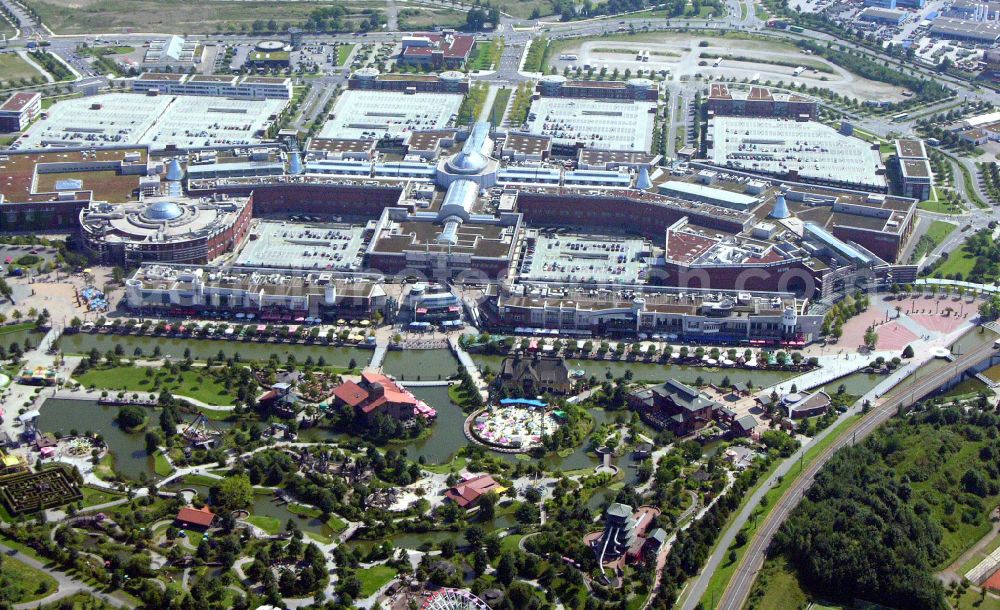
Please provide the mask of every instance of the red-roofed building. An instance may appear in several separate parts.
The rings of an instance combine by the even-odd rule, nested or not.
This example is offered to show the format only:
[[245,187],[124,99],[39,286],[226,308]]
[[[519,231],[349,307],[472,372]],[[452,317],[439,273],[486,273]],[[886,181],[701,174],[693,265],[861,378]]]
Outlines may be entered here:
[[493,492],[499,493],[502,489],[496,481],[488,474],[484,474],[463,481],[459,483],[445,492],[445,497],[454,502],[460,507],[466,509],[470,508],[476,505],[482,496],[488,493]]
[[351,408],[356,408],[369,398],[369,392],[353,381],[347,381],[335,388],[333,394],[334,400],[336,404],[347,406]]
[[41,94],[37,92],[17,92],[7,99],[0,107],[0,132],[20,131],[27,127],[41,112]]
[[343,383],[333,390],[333,400],[335,405],[348,407],[356,410],[359,415],[366,419],[378,413],[403,421],[418,416],[430,419],[436,417],[436,411],[425,404],[391,378],[383,374],[372,371],[363,371],[360,383],[349,381]]
[[209,529],[217,516],[207,507],[198,508],[190,507],[182,507],[178,513],[175,520],[179,527],[187,529]]
[[459,69],[463,67],[468,59],[475,41],[474,36],[454,33],[416,33],[410,36],[404,36],[402,40],[402,49],[398,62],[405,65],[426,66],[437,68]]

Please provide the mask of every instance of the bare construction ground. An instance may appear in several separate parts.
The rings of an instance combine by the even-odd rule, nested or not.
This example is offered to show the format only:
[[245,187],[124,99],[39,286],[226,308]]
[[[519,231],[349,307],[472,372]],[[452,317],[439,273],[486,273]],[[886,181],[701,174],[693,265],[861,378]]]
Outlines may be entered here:
[[[588,65],[623,72],[627,69],[634,74],[638,70],[668,71],[671,81],[700,74],[703,78],[748,79],[758,78],[759,82],[801,83],[810,86],[824,87],[863,100],[903,100],[904,88],[862,78],[820,57],[806,55],[793,45],[772,41],[709,37],[702,35],[657,33],[573,41],[559,41],[558,52],[550,52],[551,64],[560,71],[569,66],[581,67]],[[640,61],[636,57],[640,51],[648,51],[648,61]],[[577,55],[575,60],[557,59],[565,55]],[[700,41],[707,41],[709,46],[699,46]],[[795,76],[798,67],[806,69]]]

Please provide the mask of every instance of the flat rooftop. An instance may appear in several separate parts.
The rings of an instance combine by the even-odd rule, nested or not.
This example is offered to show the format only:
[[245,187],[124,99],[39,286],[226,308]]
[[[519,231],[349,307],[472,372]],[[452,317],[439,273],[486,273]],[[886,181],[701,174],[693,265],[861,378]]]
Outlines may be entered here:
[[578,162],[581,164],[592,165],[604,165],[608,164],[629,165],[651,165],[657,160],[658,155],[641,151],[608,150],[585,148],[579,151],[578,156]]
[[932,175],[930,166],[928,160],[924,159],[901,159],[901,165],[903,174],[905,177],[928,178]]
[[915,139],[898,139],[896,142],[896,149],[898,157],[927,158],[927,153],[923,140]]
[[371,152],[374,148],[375,142],[371,140],[347,139],[319,138],[311,138],[307,147],[307,152],[314,153],[332,154],[343,153],[360,153]]
[[1000,37],[1000,25],[995,22],[981,22],[959,19],[939,18],[935,19],[929,30],[929,34],[949,38],[971,39],[983,42],[996,42]]
[[602,235],[574,234],[558,234],[532,230],[528,234],[519,276],[523,280],[575,282],[618,283],[634,284],[644,280],[648,265],[643,254],[651,252],[651,246],[641,239],[629,237]]
[[433,152],[438,150],[447,142],[453,142],[456,137],[457,130],[453,129],[433,129],[435,130],[416,131],[410,132],[407,142],[407,149],[411,152]]
[[117,203],[135,200],[133,194],[139,185],[139,175],[121,175],[112,170],[61,172],[38,174],[36,179],[36,165],[43,164],[74,162],[103,162],[124,160],[127,155],[137,155],[138,163],[146,164],[147,160],[146,148],[136,148],[78,151],[27,152],[0,152],[0,194],[6,202],[34,202],[55,200],[55,183],[59,180],[80,180],[82,184],[81,190],[91,191],[94,199]]
[[704,307],[719,303],[728,298],[732,300],[731,317],[746,317],[751,314],[764,315],[780,315],[786,307],[792,307],[801,314],[806,303],[789,295],[756,296],[749,293],[741,294],[714,292],[701,292],[679,289],[658,290],[654,288],[602,288],[516,284],[512,286],[504,285],[500,291],[500,306],[541,307],[569,307],[587,311],[595,311],[631,307],[637,297],[644,298],[646,311],[692,315],[700,314]]
[[332,113],[319,134],[320,138],[379,139],[385,134],[399,135],[409,132],[448,127],[456,117],[463,98],[462,94],[432,93],[408,93],[390,91],[348,90],[341,94]]
[[293,269],[257,269],[249,267],[229,267],[182,265],[144,264],[128,280],[138,282],[145,290],[159,290],[190,289],[197,279],[208,286],[238,290],[248,290],[273,295],[300,296],[304,294],[322,295],[326,285],[337,285],[337,295],[368,296],[383,292],[378,279],[359,276],[342,277],[329,272],[305,272]]
[[778,119],[724,116],[712,118],[709,129],[712,141],[708,156],[711,162],[719,166],[783,176],[797,176],[803,179],[835,182],[872,188],[884,189],[887,184],[879,152],[864,140],[842,135],[832,128],[817,122],[802,122]]
[[581,144],[588,148],[621,151],[635,151],[648,152],[651,146],[656,104],[652,102],[626,101],[609,101],[580,98],[542,97],[532,102],[528,120],[528,130],[531,134],[551,137],[554,144],[570,146]]
[[548,137],[521,133],[509,133],[504,142],[502,149],[502,154],[513,154],[529,156],[541,156],[547,153],[551,150],[551,141]]
[[229,99],[203,96],[147,95],[127,93],[111,93],[102,95],[66,100],[48,109],[48,118],[35,123],[14,145],[19,149],[33,148],[85,146],[101,147],[134,144],[148,144],[156,148],[165,148],[169,145],[185,148],[252,145],[262,142],[263,131],[284,109],[289,101],[275,99],[259,100]]
[[364,226],[336,223],[312,223],[304,224],[280,221],[259,221],[251,232],[251,236],[237,256],[235,265],[251,267],[277,267],[303,269],[349,271],[359,269],[366,242],[364,238]]
[[40,96],[40,94],[36,92],[17,92],[10,96],[0,107],[0,111],[5,112],[20,112],[31,102]]
[[373,253],[401,254],[410,251],[464,254],[476,257],[495,258],[504,258],[509,256],[513,241],[513,228],[487,224],[464,223],[458,227],[456,244],[439,243],[437,239],[442,234],[443,224],[427,221],[403,220],[405,221],[389,221],[374,239]]

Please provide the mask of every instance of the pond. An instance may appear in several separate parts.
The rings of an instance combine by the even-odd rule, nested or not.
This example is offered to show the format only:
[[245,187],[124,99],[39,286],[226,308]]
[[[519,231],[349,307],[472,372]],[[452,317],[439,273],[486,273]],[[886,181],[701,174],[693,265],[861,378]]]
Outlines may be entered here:
[[[293,520],[302,531],[318,534],[327,537],[335,537],[335,532],[319,519],[297,515],[288,509],[287,505],[275,503],[274,496],[268,493],[255,493],[253,504],[249,510],[252,515],[266,516],[280,519],[282,530],[289,519]],[[183,478],[172,482],[165,488],[171,491],[176,491],[182,489],[194,489],[203,500],[208,501],[210,497],[210,486],[185,482]]]
[[[416,387],[408,388],[418,399],[422,400],[437,411],[437,418],[427,435],[421,438],[387,444],[386,449],[405,449],[409,458],[415,461],[422,455],[428,464],[441,464],[450,461],[458,451],[468,443],[463,431],[464,422],[466,415],[461,408],[449,399],[447,385],[438,387]],[[302,442],[343,441],[349,441],[351,436],[323,427],[300,429],[299,438]]]
[[352,358],[360,366],[364,366],[371,360],[372,350],[340,346],[307,345],[276,343],[258,343],[218,340],[80,333],[62,336],[57,345],[64,353],[85,354],[96,348],[102,355],[120,344],[126,356],[131,356],[138,346],[144,355],[151,356],[158,345],[163,355],[178,359],[184,358],[185,350],[189,349],[193,359],[200,360],[217,357],[220,351],[227,357],[238,352],[243,361],[257,360],[262,361],[268,360],[272,354],[277,354],[283,363],[291,353],[301,363],[311,356],[315,362],[322,356],[328,365],[347,368]]
[[[115,421],[119,407],[99,405],[97,400],[85,400],[48,398],[42,405],[37,425],[42,432],[60,433],[67,436],[73,428],[81,434],[89,431],[101,434],[115,459],[115,470],[123,476],[136,482],[143,472],[151,479],[157,478],[155,474],[153,459],[145,453],[145,431],[129,433],[122,430]],[[147,425],[157,426],[160,409],[148,408]],[[205,424],[211,429],[220,430],[233,426],[231,422],[209,421]],[[184,413],[182,421],[192,421],[194,416]]]
[[[136,481],[143,472],[150,478],[155,478],[153,459],[147,455],[145,448],[144,432],[128,433],[122,430],[115,421],[119,408],[99,405],[96,400],[69,400],[50,398],[43,403],[37,425],[42,432],[59,432],[67,436],[73,428],[81,434],[90,431],[101,434],[115,459],[115,469],[123,476]],[[156,422],[151,413],[149,420]]]
[[335,536],[335,532],[320,519],[312,517],[304,517],[296,514],[289,510],[287,504],[278,504],[274,495],[265,493],[256,493],[250,511],[252,515],[272,517],[279,520],[283,529],[288,520],[292,520],[302,531],[315,533],[331,539]]
[[[595,376],[603,382],[609,370],[613,377],[619,377],[631,369],[635,381],[662,382],[671,378],[693,385],[699,376],[707,383],[720,383],[726,377],[739,386],[744,387],[747,380],[752,380],[756,387],[769,387],[802,374],[797,372],[766,370],[761,371],[732,368],[727,369],[640,362],[567,359],[567,364],[571,370],[583,370],[587,376]],[[475,354],[473,359],[481,370],[487,365],[494,372],[499,370],[504,356]]]

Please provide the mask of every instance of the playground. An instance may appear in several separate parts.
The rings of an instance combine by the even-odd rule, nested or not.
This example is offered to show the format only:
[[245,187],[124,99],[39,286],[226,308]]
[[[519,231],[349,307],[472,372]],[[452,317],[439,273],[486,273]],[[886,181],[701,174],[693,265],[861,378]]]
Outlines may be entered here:
[[541,445],[542,438],[546,435],[551,435],[563,422],[564,418],[562,412],[549,409],[547,403],[538,400],[520,399],[502,399],[499,404],[488,407],[476,415],[469,426],[469,431],[474,439],[492,448],[513,451],[526,451]]

